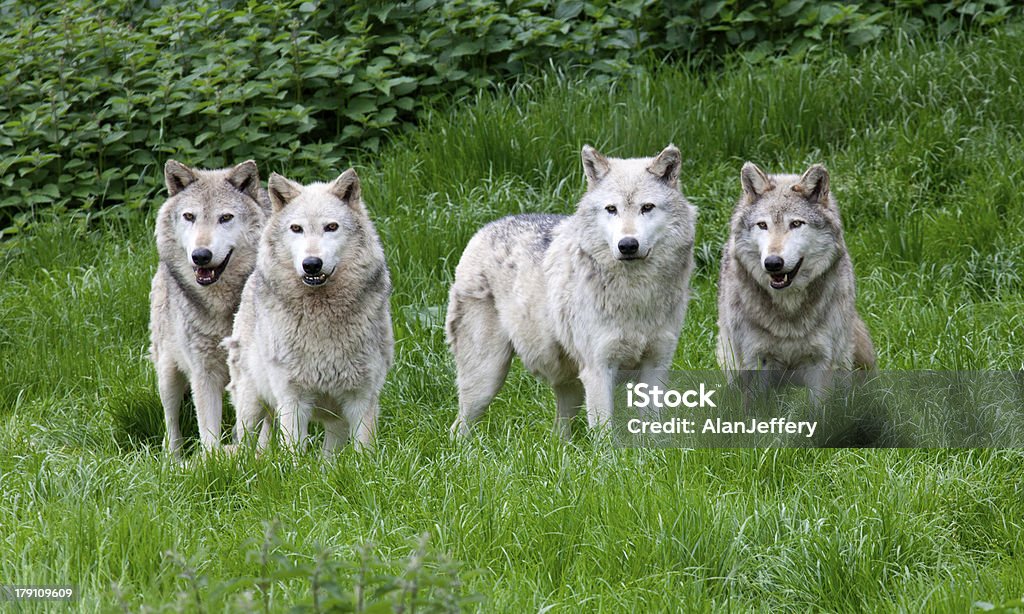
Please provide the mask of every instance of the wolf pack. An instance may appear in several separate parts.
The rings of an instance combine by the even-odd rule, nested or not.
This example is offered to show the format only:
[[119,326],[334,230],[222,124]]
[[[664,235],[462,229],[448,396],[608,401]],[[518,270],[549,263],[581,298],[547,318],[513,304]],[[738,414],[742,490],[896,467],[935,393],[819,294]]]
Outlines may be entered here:
[[[179,416],[187,386],[191,390],[203,451],[220,448],[224,392],[229,391],[236,418],[230,451],[252,440],[259,450],[269,446],[276,432],[282,444],[300,451],[308,442],[310,421],[322,424],[326,457],[352,441],[360,450],[372,447],[378,423],[380,393],[394,358],[394,340],[390,313],[391,275],[356,172],[350,168],[331,181],[304,185],[272,172],[264,189],[255,161],[220,170],[202,170],[169,159],[164,168],[168,195],[156,218],[157,267],[151,289],[151,353],[165,418],[167,450],[178,454],[184,445]],[[465,438],[501,389],[514,357],[553,388],[556,400],[555,430],[568,438],[574,416],[584,407],[589,427],[602,432],[612,421],[614,387],[628,371],[642,381],[655,381],[671,367],[690,299],[697,214],[680,189],[681,152],[671,144],[654,157],[618,159],[584,145],[580,154],[587,186],[572,215],[516,214],[486,224],[470,239],[456,268],[444,328],[456,371],[458,411],[450,433]],[[800,175],[769,174],[748,161],[740,172],[740,192],[722,255],[718,288],[718,364],[736,379],[759,373],[780,373],[819,396],[828,393],[835,372],[874,369],[875,353],[867,328],[856,311],[854,275],[828,170],[816,163]]]

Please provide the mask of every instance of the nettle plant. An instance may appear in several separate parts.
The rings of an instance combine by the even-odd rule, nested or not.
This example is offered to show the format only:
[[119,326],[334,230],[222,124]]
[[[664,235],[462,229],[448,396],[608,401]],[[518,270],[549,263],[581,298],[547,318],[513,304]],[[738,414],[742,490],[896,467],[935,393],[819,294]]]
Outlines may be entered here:
[[[122,610],[128,612],[138,609],[145,612],[195,612],[218,611],[226,607],[233,611],[256,612],[282,611],[319,613],[338,612],[366,613],[390,612],[459,613],[483,601],[480,595],[465,591],[460,575],[464,573],[460,565],[429,549],[429,534],[422,534],[409,555],[392,560],[381,559],[375,546],[368,543],[355,549],[355,557],[345,557],[330,549],[320,549],[312,556],[301,553],[290,546],[281,536],[281,522],[276,520],[264,523],[263,541],[252,541],[247,552],[248,563],[256,570],[254,574],[237,576],[227,581],[212,581],[200,570],[201,560],[190,560],[174,550],[164,553],[164,569],[176,577],[179,588],[176,601],[156,607],[143,603],[137,608],[117,585],[112,588]],[[304,595],[283,602],[283,595]],[[302,584],[308,590],[294,591]]]

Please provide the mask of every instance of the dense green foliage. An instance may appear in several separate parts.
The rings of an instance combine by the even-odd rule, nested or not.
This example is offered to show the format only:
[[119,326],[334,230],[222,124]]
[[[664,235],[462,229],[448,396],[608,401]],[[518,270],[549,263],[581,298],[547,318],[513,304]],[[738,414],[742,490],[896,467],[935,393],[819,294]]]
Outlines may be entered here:
[[737,50],[754,59],[786,51],[801,55],[837,44],[854,51],[876,42],[894,28],[944,35],[1000,22],[1020,11],[1004,0],[926,3],[919,0],[883,2],[731,1],[425,0],[414,2],[212,2],[208,0],[142,3],[126,0],[87,0],[48,4],[6,0],[0,3],[0,61],[9,68],[0,74],[0,187],[0,232],[13,234],[42,207],[123,216],[150,205],[159,188],[162,163],[171,156],[205,168],[251,158],[274,168],[282,165],[316,177],[340,165],[354,151],[377,151],[383,139],[420,121],[430,109],[547,66],[586,68],[597,82],[610,82],[655,63],[669,61],[702,66],[716,65],[724,55]]
[[[484,611],[924,611],[969,611],[974,601],[1013,606],[1024,592],[1024,454],[1016,450],[619,450],[579,435],[567,445],[551,437],[554,395],[517,366],[472,441],[459,446],[446,435],[456,409],[453,369],[440,329],[449,282],[467,238],[483,223],[512,212],[569,212],[583,190],[578,148],[587,141],[613,156],[651,155],[672,141],[684,151],[683,190],[700,209],[694,294],[674,365],[680,368],[714,368],[716,274],[742,162],[750,158],[770,171],[797,171],[816,161],[829,166],[858,278],[858,305],[877,344],[881,369],[1020,369],[1024,364],[1024,196],[1019,189],[1024,163],[1023,32],[998,29],[990,35],[941,44],[903,37],[854,55],[832,50],[805,63],[734,66],[715,78],[671,67],[599,87],[583,76],[547,76],[503,92],[480,94],[380,150],[354,159],[392,269],[396,362],[383,392],[379,450],[370,456],[346,450],[332,463],[280,452],[174,462],[158,451],[163,428],[152,368],[147,361],[147,289],[155,266],[151,202],[147,217],[80,227],[57,215],[9,242],[0,262],[0,576],[8,583],[77,583],[83,611],[111,611],[120,595],[129,610],[178,604],[188,612],[193,594],[213,612],[262,593],[231,580],[275,577],[268,590],[272,612],[312,601],[309,576],[283,580],[292,565],[308,571],[326,551],[328,566],[360,560],[359,544],[374,543],[386,575],[399,578],[419,535],[431,534],[429,550],[463,563],[463,591],[482,595]],[[270,519],[279,518],[281,555],[267,572],[249,554]],[[343,168],[324,169],[298,158],[261,163],[261,169],[327,180]]]

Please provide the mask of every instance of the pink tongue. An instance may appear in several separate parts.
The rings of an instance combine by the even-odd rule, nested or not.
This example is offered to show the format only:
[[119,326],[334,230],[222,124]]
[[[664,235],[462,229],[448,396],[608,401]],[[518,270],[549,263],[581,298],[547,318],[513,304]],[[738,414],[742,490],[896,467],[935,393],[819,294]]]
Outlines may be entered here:
[[197,271],[197,277],[208,279],[212,278],[214,273],[213,269],[203,268],[198,268]]

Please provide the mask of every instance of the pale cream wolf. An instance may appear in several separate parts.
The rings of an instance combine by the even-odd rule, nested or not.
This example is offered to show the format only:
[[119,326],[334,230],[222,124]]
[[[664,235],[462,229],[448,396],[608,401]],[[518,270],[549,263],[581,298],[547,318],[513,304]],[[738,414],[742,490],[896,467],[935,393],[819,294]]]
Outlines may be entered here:
[[330,183],[297,184],[278,174],[271,174],[268,189],[274,210],[261,240],[257,269],[245,288],[231,338],[226,340],[232,377],[231,394],[237,417],[235,440],[241,441],[263,421],[259,442],[261,449],[270,441],[272,416],[265,415],[261,402],[266,402],[279,420],[284,444],[301,449],[307,438],[310,419],[321,421],[325,428],[324,455],[329,455],[353,435],[361,448],[371,445],[378,418],[378,396],[393,358],[393,336],[389,305],[391,286],[383,250],[363,202],[358,175],[351,168]]
[[502,386],[515,353],[531,371],[553,385],[557,401],[556,428],[567,437],[571,419],[585,402],[590,427],[605,427],[612,416],[613,389],[619,370],[640,370],[642,379],[670,366],[687,309],[695,233],[696,209],[685,200],[679,189],[680,151],[671,144],[655,158],[623,159],[608,158],[586,145],[581,154],[588,187],[573,215],[515,215],[485,225],[469,242],[457,267],[449,301],[446,325],[447,339],[457,367],[459,413],[451,432],[465,436]]
[[176,453],[182,445],[179,417],[186,381],[190,382],[198,420],[201,443],[206,451],[220,442],[223,392],[228,381],[227,354],[219,344],[229,334],[244,284],[255,266],[259,238],[270,204],[261,188],[256,164],[252,160],[223,170],[198,170],[169,159],[165,166],[165,180],[169,196],[157,213],[156,238],[159,261],[150,296],[151,356],[156,368],[159,391],[165,415],[167,449]]
[[788,372],[795,383],[803,383],[817,393],[827,388],[836,370],[874,369],[876,355],[867,329],[855,307],[855,280],[851,262],[844,240],[838,205],[831,192],[828,171],[821,165],[813,165],[802,175],[769,175],[748,161],[741,171],[742,194],[732,216],[730,236],[724,250],[720,273],[718,361],[722,368],[731,371]]

